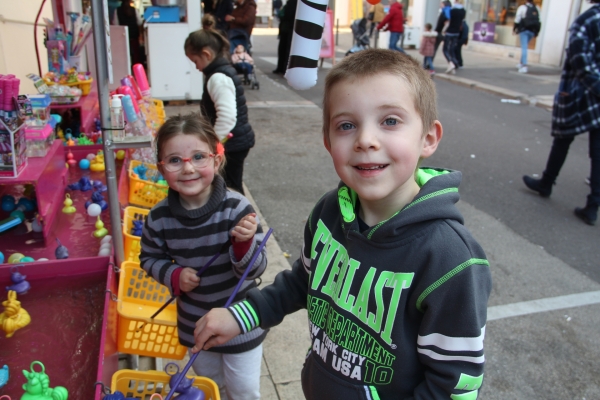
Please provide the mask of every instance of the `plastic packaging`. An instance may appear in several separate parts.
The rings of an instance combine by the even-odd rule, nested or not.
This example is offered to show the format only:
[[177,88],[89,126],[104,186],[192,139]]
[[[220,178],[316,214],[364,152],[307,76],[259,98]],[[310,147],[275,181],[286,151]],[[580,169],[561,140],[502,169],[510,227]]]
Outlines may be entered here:
[[147,126],[151,128],[155,132],[157,131],[160,125],[158,113],[151,97],[151,92],[145,71],[142,64],[135,64],[132,68],[135,76],[135,80],[140,90],[143,99],[139,101],[141,111],[145,118]]
[[[149,138],[152,136],[147,127],[143,122],[139,119],[135,109],[134,103],[130,95],[124,95],[122,99],[123,108],[128,122],[128,130],[131,131],[125,135],[127,136],[131,135],[135,137],[143,137],[145,136]],[[127,140],[127,137],[124,139]]]
[[112,140],[118,141],[122,141],[124,138],[124,130],[125,126],[124,115],[121,98],[124,95],[118,94],[112,96],[110,107],[110,117],[112,133]]

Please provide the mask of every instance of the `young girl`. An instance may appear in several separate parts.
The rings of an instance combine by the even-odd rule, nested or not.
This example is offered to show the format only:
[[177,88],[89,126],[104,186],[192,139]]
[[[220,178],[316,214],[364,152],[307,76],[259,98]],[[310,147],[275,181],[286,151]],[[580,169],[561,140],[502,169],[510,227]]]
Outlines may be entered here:
[[432,24],[426,22],[425,26],[425,30],[422,35],[419,53],[424,56],[423,65],[424,68],[429,71],[429,73],[433,75],[435,71],[433,67],[433,57],[435,53],[435,43],[437,36],[437,32],[432,31]]
[[[265,236],[250,202],[241,194],[228,190],[219,173],[224,164],[223,147],[210,124],[200,114],[191,115],[170,117],[159,130],[156,137],[157,167],[169,185],[168,196],[150,210],[142,233],[140,261],[142,268],[157,281],[168,287],[177,298],[178,330],[180,343],[190,348],[194,345],[194,329],[196,321],[214,307],[223,307]],[[267,331],[259,330],[239,337],[219,347],[200,354],[193,365],[196,374],[209,377],[219,385],[222,399],[258,399],[262,351],[262,343]],[[262,274],[267,264],[266,253],[263,249],[236,297],[237,301],[243,299],[248,291],[257,286],[254,280]],[[221,254],[200,278],[195,274],[216,254]]]
[[255,142],[254,132],[248,121],[248,111],[244,94],[243,84],[229,60],[228,55],[230,47],[228,40],[216,31],[211,29],[203,29],[191,33],[185,41],[184,49],[187,57],[193,62],[198,70],[204,73],[205,79],[203,95],[201,105],[203,112],[211,122],[218,137],[222,142],[230,132],[234,136],[226,142],[225,147],[226,166],[224,172],[227,185],[240,193],[244,193],[242,180],[244,161]]

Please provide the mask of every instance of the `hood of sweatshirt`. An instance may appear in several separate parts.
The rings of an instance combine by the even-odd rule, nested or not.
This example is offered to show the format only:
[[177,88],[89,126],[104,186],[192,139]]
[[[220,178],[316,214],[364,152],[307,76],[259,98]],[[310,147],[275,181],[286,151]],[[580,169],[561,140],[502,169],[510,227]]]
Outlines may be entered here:
[[[412,234],[421,227],[434,220],[454,220],[463,225],[463,218],[456,205],[460,197],[458,191],[462,176],[461,172],[444,169],[428,168],[424,167],[419,169],[416,176],[420,191],[412,201],[388,219],[371,227],[362,233],[366,238],[374,242],[387,243],[396,241]],[[357,217],[359,200],[355,192],[342,182],[338,187],[338,201],[339,211],[344,222],[343,227],[347,236],[350,231],[360,232]]]

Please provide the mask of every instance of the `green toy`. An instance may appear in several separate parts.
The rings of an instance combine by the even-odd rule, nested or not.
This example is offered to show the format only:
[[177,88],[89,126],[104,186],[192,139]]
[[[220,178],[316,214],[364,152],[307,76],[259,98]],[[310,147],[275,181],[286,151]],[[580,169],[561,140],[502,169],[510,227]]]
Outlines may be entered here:
[[[68,400],[68,392],[66,388],[59,386],[50,389],[50,381],[48,376],[45,372],[45,368],[43,364],[38,361],[31,362],[31,371],[23,370],[23,373],[27,380],[27,383],[22,386],[26,393],[21,396],[21,400]],[[39,364],[42,368],[41,372],[37,372],[33,369],[35,364]]]

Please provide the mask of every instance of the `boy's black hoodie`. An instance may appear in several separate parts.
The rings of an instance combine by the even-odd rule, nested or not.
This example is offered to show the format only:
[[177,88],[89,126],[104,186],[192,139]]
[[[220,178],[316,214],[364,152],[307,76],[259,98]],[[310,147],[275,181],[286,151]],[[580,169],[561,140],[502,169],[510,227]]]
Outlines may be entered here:
[[318,202],[306,224],[304,246],[300,259],[295,262],[293,268],[279,273],[273,284],[261,290],[251,289],[246,300],[230,308],[244,333],[259,325],[264,329],[280,324],[285,315],[307,307],[312,346],[307,355],[302,375],[303,390],[307,399],[475,399],[483,379],[484,356],[483,343],[491,278],[488,262],[482,249],[463,225],[463,219],[456,206],[461,172],[421,168],[416,177],[421,189],[413,201],[389,219],[361,232],[356,215],[359,206],[356,194],[342,183],[336,191],[329,192]]

